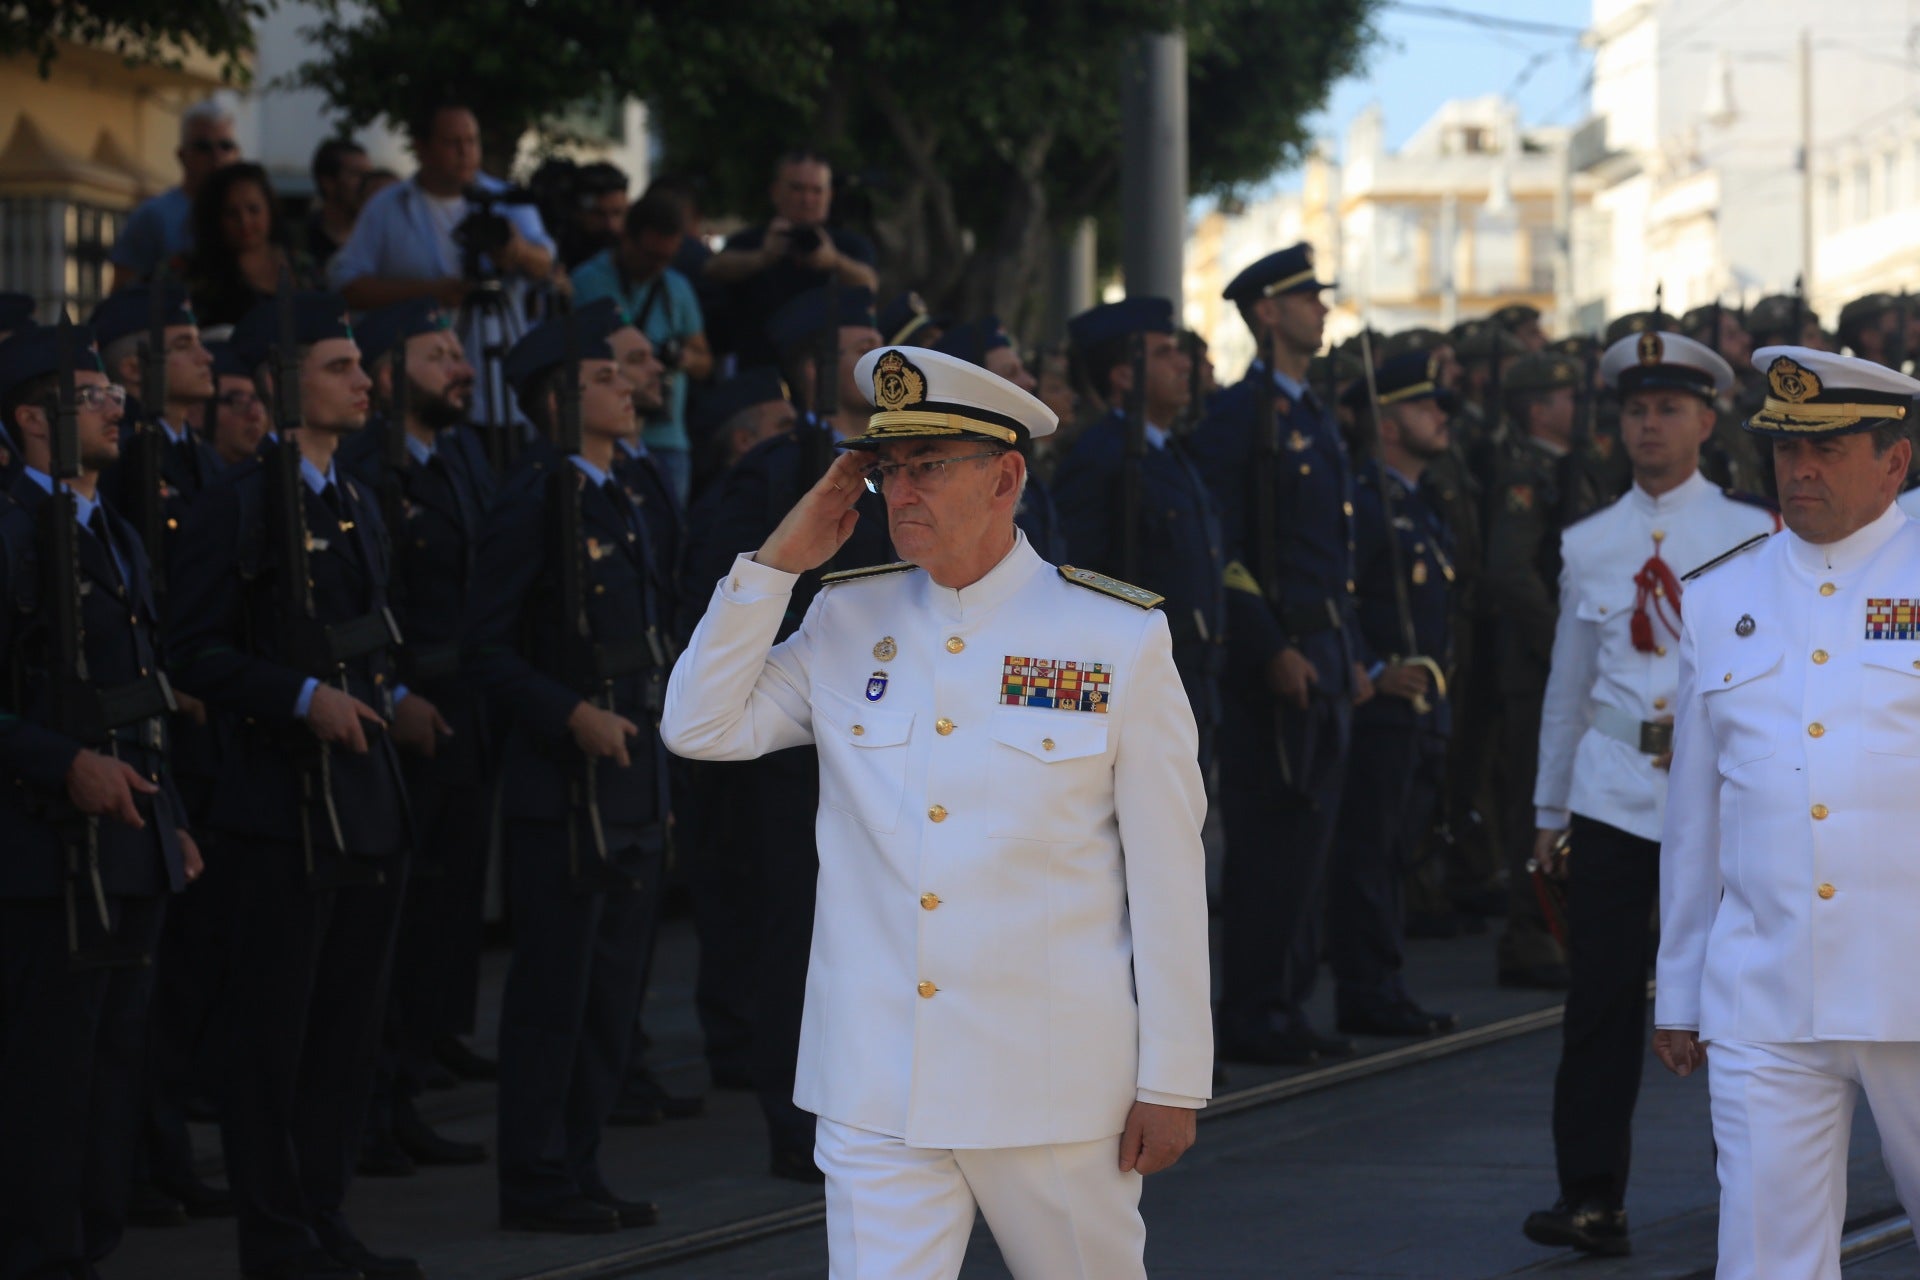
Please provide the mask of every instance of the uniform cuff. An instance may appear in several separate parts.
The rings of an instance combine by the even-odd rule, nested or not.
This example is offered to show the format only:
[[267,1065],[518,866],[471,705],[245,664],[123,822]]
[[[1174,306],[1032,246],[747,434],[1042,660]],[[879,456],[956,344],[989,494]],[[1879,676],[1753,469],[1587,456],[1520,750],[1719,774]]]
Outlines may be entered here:
[[1560,831],[1567,829],[1570,824],[1570,811],[1563,808],[1543,808],[1536,808],[1536,829]]
[[296,719],[305,720],[310,711],[311,704],[319,683],[317,679],[309,677],[304,681],[295,703],[293,715]]
[[769,568],[753,559],[756,552],[739,555],[721,585],[721,597],[739,604],[773,597],[790,595],[800,575]]
[[1142,1089],[1137,1091],[1137,1102],[1194,1110],[1202,1109],[1206,1104],[1206,1099]]

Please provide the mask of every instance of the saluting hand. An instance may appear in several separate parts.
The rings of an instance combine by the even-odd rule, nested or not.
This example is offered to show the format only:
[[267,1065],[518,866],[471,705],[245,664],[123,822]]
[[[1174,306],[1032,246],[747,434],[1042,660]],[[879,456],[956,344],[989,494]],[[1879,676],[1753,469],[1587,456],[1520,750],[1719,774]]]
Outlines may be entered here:
[[306,717],[310,730],[324,743],[345,747],[356,754],[366,754],[369,748],[362,722],[378,724],[383,723],[382,717],[360,700],[330,685],[321,684],[316,689]]
[[862,453],[843,452],[815,485],[793,507],[753,558],[759,563],[783,572],[800,574],[826,563],[846,544],[860,516],[855,506],[863,489],[863,476],[872,461]]
[[69,799],[76,809],[87,816],[108,817],[134,829],[144,829],[145,823],[138,811],[135,796],[155,794],[160,788],[127,763],[95,751],[83,749],[75,757],[66,774],[65,781]]
[[622,768],[629,767],[631,762],[627,747],[628,738],[638,737],[639,729],[631,720],[582,700],[570,714],[566,724],[582,752],[592,759],[609,758]]
[[1122,1173],[1136,1171],[1144,1176],[1170,1168],[1192,1146],[1196,1138],[1197,1111],[1191,1109],[1136,1101],[1130,1110],[1121,1140],[1119,1168]]

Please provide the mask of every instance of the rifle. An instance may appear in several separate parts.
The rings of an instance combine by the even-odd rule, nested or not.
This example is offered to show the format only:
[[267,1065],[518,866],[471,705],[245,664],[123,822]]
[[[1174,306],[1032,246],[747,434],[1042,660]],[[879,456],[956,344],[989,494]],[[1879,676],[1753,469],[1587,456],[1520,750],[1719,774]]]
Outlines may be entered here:
[[[1386,529],[1385,539],[1395,596],[1396,616],[1403,653],[1389,658],[1389,665],[1421,666],[1428,671],[1439,696],[1446,697],[1446,681],[1443,669],[1437,659],[1419,654],[1416,630],[1412,615],[1403,552],[1399,542],[1395,506],[1389,479],[1376,446],[1370,460],[1375,473]],[[1363,328],[1360,334],[1362,361],[1370,414],[1377,439],[1381,423],[1380,405],[1369,333]],[[1411,700],[1411,705],[1416,714],[1426,715],[1433,707],[1422,695]]]
[[1795,277],[1794,290],[1794,321],[1792,333],[1789,340],[1789,345],[1805,345],[1805,331],[1808,314],[1805,297],[1804,275],[1800,274]]
[[1885,354],[1888,360],[1888,367],[1897,372],[1903,372],[1909,355],[1906,338],[1911,311],[1911,299],[1904,286],[1898,296],[1895,308],[1897,320],[1895,332],[1885,344]]
[[158,427],[167,399],[167,356],[165,335],[167,306],[166,270],[162,267],[149,287],[149,310],[147,336],[141,348],[141,399],[146,412],[131,422],[132,435],[122,454],[126,515],[139,534],[146,551],[156,604],[165,596],[167,555],[164,543],[167,527],[163,496],[165,485],[163,466],[164,433]]
[[[1285,617],[1280,582],[1277,517],[1279,460],[1281,448],[1273,372],[1263,361],[1257,358],[1248,374],[1255,382],[1256,431],[1253,459],[1254,507],[1253,572],[1262,594],[1276,617]],[[1293,776],[1283,728],[1284,706],[1276,703],[1275,740],[1282,786],[1291,791]]]
[[[276,299],[278,330],[269,358],[275,376],[274,415],[280,445],[269,454],[266,473],[267,544],[274,558],[281,651],[285,663],[302,674],[346,692],[345,663],[399,643],[398,625],[386,608],[342,624],[328,624],[319,619],[310,566],[310,537],[305,514],[305,484],[297,435],[302,420],[299,359],[291,273],[283,266]],[[300,777],[301,793],[299,817],[304,868],[309,888],[321,890],[385,883],[382,869],[353,862],[345,841],[332,786],[331,746],[303,728],[291,736],[289,754]],[[310,818],[316,803],[324,810],[338,858],[321,865],[316,858]]]
[[1204,416],[1202,365],[1202,355],[1203,345],[1197,331],[1187,330],[1183,336],[1183,346],[1189,361],[1188,386],[1188,399],[1184,425],[1188,431],[1196,429]]
[[1651,327],[1653,331],[1663,331],[1666,327],[1666,318],[1664,310],[1664,281],[1656,283]]
[[[583,448],[578,358],[573,312],[569,306],[562,314],[564,359],[557,393],[555,440],[559,456],[547,480],[546,503],[550,564],[557,568],[562,626],[561,668],[574,686],[586,684],[585,697],[592,706],[611,711],[614,679],[638,669],[597,643],[587,608],[588,588],[582,522],[582,489],[586,479],[571,460]],[[576,768],[568,782],[567,844],[571,884],[576,892],[591,893],[637,888],[636,879],[611,861],[598,797],[598,760],[576,750]],[[579,827],[584,819],[591,842],[592,858],[583,857]]]
[[837,286],[830,286],[825,327],[817,334],[812,356],[814,387],[812,408],[815,430],[803,439],[804,456],[799,481],[799,495],[803,495],[826,472],[833,462],[832,421],[839,411],[839,309],[840,293]]
[[[158,752],[165,743],[159,719],[177,710],[166,676],[157,671],[131,683],[102,689],[92,683],[86,661],[76,497],[64,484],[83,472],[77,432],[77,392],[74,375],[74,328],[63,307],[56,338],[58,369],[58,408],[50,442],[52,491],[37,513],[36,531],[43,619],[48,630],[50,720],[53,730],[117,759],[116,732],[140,724],[146,731],[145,745]],[[55,806],[53,823],[65,855],[64,897],[70,964],[76,971],[146,965],[150,958],[141,948],[114,938],[100,867],[99,817],[81,813],[63,798]],[[79,895],[83,879],[90,892],[104,940],[92,946],[82,946]]]
[[1146,419],[1146,334],[1136,333],[1130,337],[1130,357],[1132,384],[1126,403],[1125,435],[1119,497],[1120,538],[1119,543],[1119,577],[1130,582],[1138,581],[1141,564],[1140,518],[1144,505],[1144,469],[1147,452]]

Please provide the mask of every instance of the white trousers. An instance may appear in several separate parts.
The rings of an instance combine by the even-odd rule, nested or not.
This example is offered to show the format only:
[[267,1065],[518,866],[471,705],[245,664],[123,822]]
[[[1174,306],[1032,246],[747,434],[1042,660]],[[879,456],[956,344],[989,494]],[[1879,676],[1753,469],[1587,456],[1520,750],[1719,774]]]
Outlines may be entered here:
[[1906,1211],[1920,1213],[1920,1043],[1839,1041],[1800,1043],[1715,1042],[1709,1044],[1708,1075],[1721,1196],[1717,1280],[1841,1280],[1839,1249],[1846,1209],[1849,1137],[1856,1099],[1864,1092],[1880,1134],[1883,1157]]
[[822,1119],[817,1122],[815,1159],[825,1176],[831,1280],[953,1280],[960,1272],[977,1210],[983,1213],[1015,1280],[1144,1280],[1145,1227],[1138,1210],[1142,1177],[1118,1171],[1119,1136],[1086,1143],[1006,1148],[952,1150],[908,1147],[902,1140]]

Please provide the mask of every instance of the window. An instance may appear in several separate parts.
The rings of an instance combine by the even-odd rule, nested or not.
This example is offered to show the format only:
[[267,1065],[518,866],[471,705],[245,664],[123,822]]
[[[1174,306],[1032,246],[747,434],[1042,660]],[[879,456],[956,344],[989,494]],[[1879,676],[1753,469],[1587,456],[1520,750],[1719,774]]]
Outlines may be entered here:
[[111,270],[106,258],[127,215],[121,211],[49,197],[0,197],[0,280],[9,281],[9,287],[34,295],[42,305],[41,320],[53,319],[52,310],[63,303],[84,318],[107,294]]
[[1883,214],[1890,214],[1894,209],[1898,199],[1897,177],[1898,173],[1898,155],[1890,150],[1881,157],[1881,179],[1879,193],[1879,211]]
[[1860,161],[1854,167],[1852,181],[1853,185],[1851,215],[1850,223],[1857,224],[1865,221],[1872,215],[1871,196],[1871,182],[1870,167],[1866,161]]

